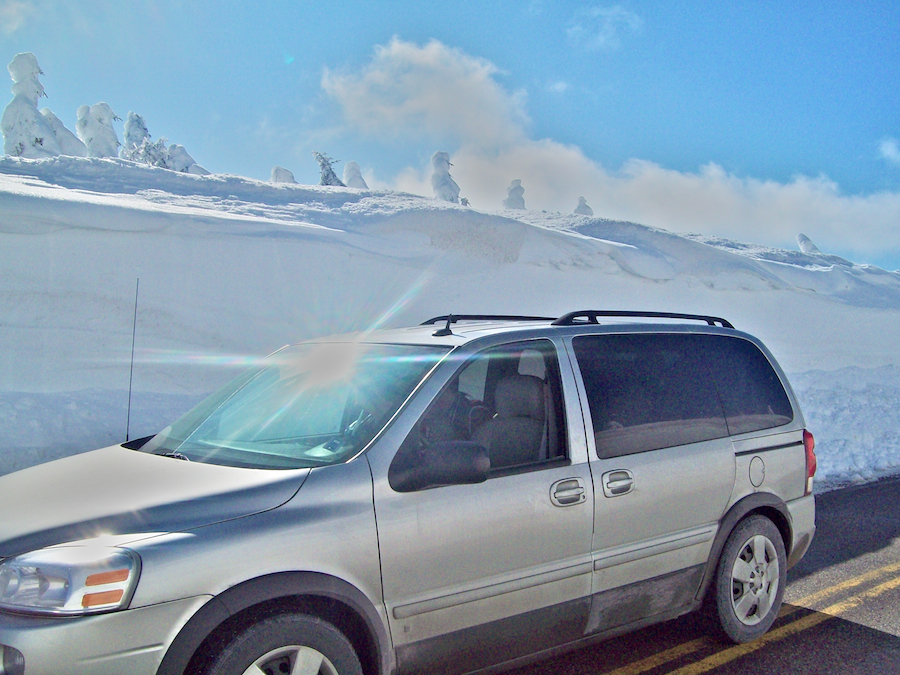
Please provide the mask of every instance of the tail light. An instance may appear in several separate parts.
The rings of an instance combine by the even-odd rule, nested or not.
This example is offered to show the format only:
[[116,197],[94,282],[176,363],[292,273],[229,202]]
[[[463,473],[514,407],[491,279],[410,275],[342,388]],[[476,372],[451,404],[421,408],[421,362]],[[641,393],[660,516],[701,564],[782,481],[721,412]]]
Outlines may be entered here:
[[813,434],[807,430],[803,430],[803,442],[805,450],[807,475],[806,480],[805,495],[811,494],[813,487],[813,478],[816,472],[817,466],[817,459],[814,451],[815,447],[815,442]]

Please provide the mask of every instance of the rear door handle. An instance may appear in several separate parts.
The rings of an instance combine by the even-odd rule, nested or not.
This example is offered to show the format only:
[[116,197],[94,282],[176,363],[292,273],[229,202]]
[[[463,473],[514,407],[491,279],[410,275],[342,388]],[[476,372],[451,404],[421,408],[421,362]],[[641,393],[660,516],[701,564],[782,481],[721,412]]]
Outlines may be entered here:
[[580,504],[586,500],[586,492],[581,478],[574,477],[557,481],[551,485],[550,492],[550,498],[552,503],[556,506],[562,507]]
[[634,487],[634,478],[632,472],[628,470],[615,470],[604,473],[601,479],[604,495],[609,498],[625,495],[633,491]]

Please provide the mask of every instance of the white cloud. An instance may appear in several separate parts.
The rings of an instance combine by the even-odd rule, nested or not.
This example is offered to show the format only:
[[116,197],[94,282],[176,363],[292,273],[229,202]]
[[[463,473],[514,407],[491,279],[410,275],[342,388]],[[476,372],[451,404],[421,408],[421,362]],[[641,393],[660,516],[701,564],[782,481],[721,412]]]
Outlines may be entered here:
[[602,50],[613,50],[621,47],[621,36],[623,32],[634,34],[640,32],[643,26],[643,20],[637,14],[618,5],[607,7],[596,6],[579,10],[575,15],[566,30],[568,38],[575,44],[582,48],[593,51]]
[[18,30],[24,23],[28,17],[34,13],[34,8],[30,1],[22,0],[2,0],[0,3],[0,29],[4,34],[9,35]]
[[[886,192],[864,196],[845,196],[829,178],[798,176],[786,183],[737,176],[710,162],[695,172],[680,172],[638,159],[629,160],[619,171],[611,171],[585,155],[578,146],[528,138],[521,97],[508,93],[495,80],[496,66],[435,42],[422,47],[394,40],[386,47],[378,48],[372,63],[359,74],[326,75],[322,85],[343,107],[346,119],[361,132],[375,135],[416,133],[431,140],[455,136],[459,143],[451,156],[453,177],[476,209],[499,209],[511,179],[521,178],[527,208],[570,213],[583,195],[599,217],[627,220],[683,232],[700,232],[758,244],[793,246],[798,231],[813,237],[823,251],[842,251],[867,256],[889,253],[900,254],[900,193]],[[430,165],[406,168],[384,186],[430,196]]]
[[900,165],[900,146],[896,138],[884,138],[879,145],[879,153],[882,158],[893,164]]
[[550,92],[560,94],[564,93],[570,89],[569,83],[565,81],[560,80],[550,83],[547,88]]
[[499,71],[492,63],[466,54],[436,41],[420,46],[394,38],[388,45],[376,47],[373,61],[358,74],[326,71],[321,79],[324,90],[341,105],[346,120],[357,129],[370,133],[410,134],[450,136],[459,143],[475,143],[494,146],[518,142],[521,138],[521,130],[527,121],[523,107],[524,94],[510,95],[493,78]]

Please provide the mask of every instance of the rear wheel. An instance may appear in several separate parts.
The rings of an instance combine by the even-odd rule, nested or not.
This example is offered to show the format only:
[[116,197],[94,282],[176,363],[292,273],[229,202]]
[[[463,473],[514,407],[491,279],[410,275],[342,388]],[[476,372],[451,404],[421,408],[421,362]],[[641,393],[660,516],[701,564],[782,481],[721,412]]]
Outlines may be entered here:
[[299,614],[291,614],[272,617],[253,625],[234,639],[217,658],[209,671],[209,675],[363,675],[359,660],[351,644],[341,632],[331,624],[314,616]]
[[715,610],[719,626],[729,640],[738,643],[752,641],[765,633],[776,619],[780,610],[786,581],[786,557],[784,544],[780,532],[768,517],[753,515],[742,521],[729,536],[722,551],[715,578]]

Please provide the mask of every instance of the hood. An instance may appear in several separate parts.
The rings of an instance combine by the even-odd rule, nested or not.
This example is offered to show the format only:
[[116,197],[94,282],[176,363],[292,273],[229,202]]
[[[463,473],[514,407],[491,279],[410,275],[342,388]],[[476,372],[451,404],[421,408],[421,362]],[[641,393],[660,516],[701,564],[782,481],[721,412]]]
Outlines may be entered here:
[[0,477],[0,559],[56,544],[104,535],[180,531],[269,510],[283,504],[295,494],[309,473],[309,469],[282,471],[238,468],[191,462],[113,446],[40,465]]

